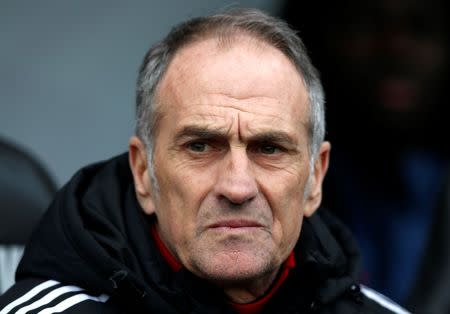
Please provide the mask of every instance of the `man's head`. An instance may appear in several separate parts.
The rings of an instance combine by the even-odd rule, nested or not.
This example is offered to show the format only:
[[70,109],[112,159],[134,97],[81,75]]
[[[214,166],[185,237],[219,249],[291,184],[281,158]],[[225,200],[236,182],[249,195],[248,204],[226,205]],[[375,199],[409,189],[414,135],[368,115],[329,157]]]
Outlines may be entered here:
[[324,141],[324,98],[320,82],[300,39],[282,22],[257,11],[240,10],[208,17],[191,20],[175,28],[167,37],[148,52],[141,67],[137,93],[137,136],[130,139],[130,162],[133,172],[138,200],[146,214],[156,214],[158,230],[162,239],[174,256],[187,268],[195,274],[223,286],[230,296],[237,301],[248,301],[265,290],[297,242],[304,215],[311,216],[319,205],[321,198],[321,186],[328,164],[329,144]]

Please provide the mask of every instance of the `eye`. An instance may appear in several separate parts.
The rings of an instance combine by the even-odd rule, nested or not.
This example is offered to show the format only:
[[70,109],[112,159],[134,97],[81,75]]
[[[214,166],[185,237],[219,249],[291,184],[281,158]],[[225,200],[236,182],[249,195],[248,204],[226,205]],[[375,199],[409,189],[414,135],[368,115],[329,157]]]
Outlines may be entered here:
[[278,153],[280,150],[280,148],[274,145],[266,144],[265,144],[260,147],[260,152],[263,154],[271,155],[272,154]]
[[192,142],[187,145],[188,149],[192,151],[193,152],[197,152],[199,153],[204,152],[208,150],[208,144],[207,144],[203,142]]

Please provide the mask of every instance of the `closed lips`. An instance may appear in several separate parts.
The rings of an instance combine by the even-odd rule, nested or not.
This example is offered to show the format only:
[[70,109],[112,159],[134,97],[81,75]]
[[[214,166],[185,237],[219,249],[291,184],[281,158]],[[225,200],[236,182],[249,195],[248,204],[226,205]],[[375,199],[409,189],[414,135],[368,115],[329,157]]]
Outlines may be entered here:
[[242,228],[257,227],[261,227],[263,226],[259,223],[254,221],[248,220],[227,220],[225,221],[221,221],[210,225],[209,228]]

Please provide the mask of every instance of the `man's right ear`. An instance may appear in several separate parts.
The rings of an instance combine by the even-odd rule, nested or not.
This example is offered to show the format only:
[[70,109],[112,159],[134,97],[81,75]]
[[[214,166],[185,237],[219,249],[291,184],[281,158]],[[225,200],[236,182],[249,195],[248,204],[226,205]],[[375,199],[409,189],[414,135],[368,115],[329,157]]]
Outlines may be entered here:
[[147,151],[145,146],[139,138],[135,136],[132,136],[129,141],[129,162],[130,166],[133,176],[135,188],[137,199],[142,208],[147,215],[152,215],[155,211],[155,206],[154,202],[153,197],[152,185],[150,181]]

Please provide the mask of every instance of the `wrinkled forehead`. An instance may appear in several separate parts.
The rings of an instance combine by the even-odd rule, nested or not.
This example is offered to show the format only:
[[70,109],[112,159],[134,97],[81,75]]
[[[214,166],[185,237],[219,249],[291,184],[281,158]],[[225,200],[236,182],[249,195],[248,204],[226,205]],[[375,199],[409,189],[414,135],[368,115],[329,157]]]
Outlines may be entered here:
[[159,85],[166,75],[174,61],[189,48],[205,42],[209,42],[214,43],[213,48],[219,53],[229,50],[244,43],[250,43],[253,49],[261,49],[259,50],[271,49],[276,50],[285,57],[296,70],[302,81],[303,86],[308,89],[303,78],[303,74],[293,58],[283,51],[283,49],[277,46],[284,46],[272,38],[267,38],[257,32],[253,32],[238,27],[228,26],[225,25],[208,31],[200,32],[193,36],[190,36],[178,46],[174,48],[174,50],[164,74],[161,77]]
[[240,34],[226,42],[215,37],[192,43],[179,51],[171,61],[158,87],[157,94],[157,103],[161,106],[173,104],[181,105],[185,104],[190,105],[200,100],[205,95],[226,95],[231,99],[260,98],[271,98],[283,105],[297,104],[303,110],[308,102],[308,95],[303,78],[298,72],[294,64],[278,49],[258,39],[244,34]]
[[[165,72],[158,85],[156,92],[156,104],[160,106],[167,103],[164,98],[171,95],[176,95],[179,91],[187,86],[191,87],[190,94],[194,94],[199,90],[206,89],[210,92],[227,92],[226,87],[234,87],[229,92],[231,96],[241,97],[254,96],[267,96],[273,94],[278,98],[281,91],[285,97],[302,95],[300,105],[304,105],[305,100],[308,104],[308,93],[304,79],[294,63],[280,50],[272,45],[254,36],[241,32],[218,36],[213,36],[194,41],[178,50],[171,60]],[[260,60],[255,70],[254,60]],[[238,91],[243,90],[242,96]],[[289,102],[296,101],[289,98]]]

